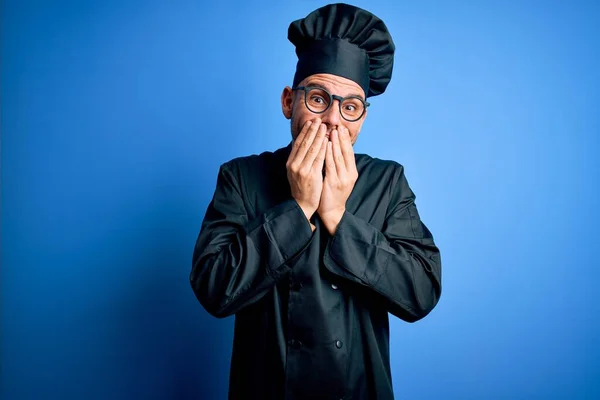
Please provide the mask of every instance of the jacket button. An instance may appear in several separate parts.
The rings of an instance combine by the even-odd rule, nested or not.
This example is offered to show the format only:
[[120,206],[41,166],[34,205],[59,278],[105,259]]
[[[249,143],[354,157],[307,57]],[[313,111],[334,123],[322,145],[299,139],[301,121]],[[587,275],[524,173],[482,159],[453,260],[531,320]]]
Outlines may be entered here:
[[336,284],[332,283],[331,286],[335,291],[336,289],[337,291],[338,287]]
[[288,345],[292,347],[293,348],[298,349],[302,347],[302,342],[298,340],[294,339],[292,339],[288,341]]
[[342,348],[343,344],[342,341],[338,340],[336,340],[335,344],[338,349]]
[[303,287],[302,283],[298,282],[294,282],[290,284],[290,286],[291,290],[298,291]]

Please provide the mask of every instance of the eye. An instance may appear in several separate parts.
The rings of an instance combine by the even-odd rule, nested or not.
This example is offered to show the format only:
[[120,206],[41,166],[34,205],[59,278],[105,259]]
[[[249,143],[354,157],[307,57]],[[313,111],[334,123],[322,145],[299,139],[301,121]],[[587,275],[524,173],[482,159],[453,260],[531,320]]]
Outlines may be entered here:
[[325,99],[322,96],[318,95],[313,95],[310,97],[310,101],[315,103],[318,104],[323,104],[325,103]]
[[350,98],[345,100],[342,105],[342,112],[348,115],[353,117],[357,116],[362,113],[364,108],[362,103],[358,100],[354,98]]

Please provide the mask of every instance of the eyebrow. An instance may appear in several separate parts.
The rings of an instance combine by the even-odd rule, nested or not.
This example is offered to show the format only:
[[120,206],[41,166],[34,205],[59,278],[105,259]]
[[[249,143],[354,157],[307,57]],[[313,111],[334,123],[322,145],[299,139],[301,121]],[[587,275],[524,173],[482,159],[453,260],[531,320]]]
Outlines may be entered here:
[[[330,92],[331,91],[322,85],[317,83],[311,83],[310,81],[304,85],[306,86],[304,87],[316,87],[328,91],[326,92]],[[364,101],[367,101],[359,94],[349,94],[351,95],[343,96],[344,98],[351,97],[358,97]]]

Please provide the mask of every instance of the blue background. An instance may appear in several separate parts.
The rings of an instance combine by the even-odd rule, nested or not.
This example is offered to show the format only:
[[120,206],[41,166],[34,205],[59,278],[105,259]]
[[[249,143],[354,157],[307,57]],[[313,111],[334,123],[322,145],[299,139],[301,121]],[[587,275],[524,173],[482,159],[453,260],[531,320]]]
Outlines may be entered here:
[[[326,3],[314,1],[279,2],[181,1],[3,1],[1,10],[2,180],[2,399],[225,399],[234,320],[210,318],[195,299],[188,282],[193,246],[215,185],[219,165],[231,158],[286,146],[290,138],[288,121],[281,114],[279,99],[283,86],[291,84],[297,58],[286,36],[289,23]],[[436,310],[415,325],[392,319],[391,351],[393,380],[397,399],[600,399],[600,311],[596,287],[600,278],[598,212],[600,108],[600,3],[579,1],[404,2],[406,1],[354,1],[383,18],[398,45],[393,79],[386,93],[374,99],[355,151],[403,163],[420,211],[443,254],[443,296]]]

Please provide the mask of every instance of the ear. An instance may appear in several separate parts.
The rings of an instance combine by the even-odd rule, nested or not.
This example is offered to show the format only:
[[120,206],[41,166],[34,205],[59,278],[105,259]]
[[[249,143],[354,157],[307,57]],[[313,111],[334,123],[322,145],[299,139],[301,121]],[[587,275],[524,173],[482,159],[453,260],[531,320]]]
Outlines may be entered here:
[[293,106],[294,100],[293,96],[294,94],[293,90],[287,85],[283,90],[281,97],[282,112],[287,120],[291,119],[292,115]]

